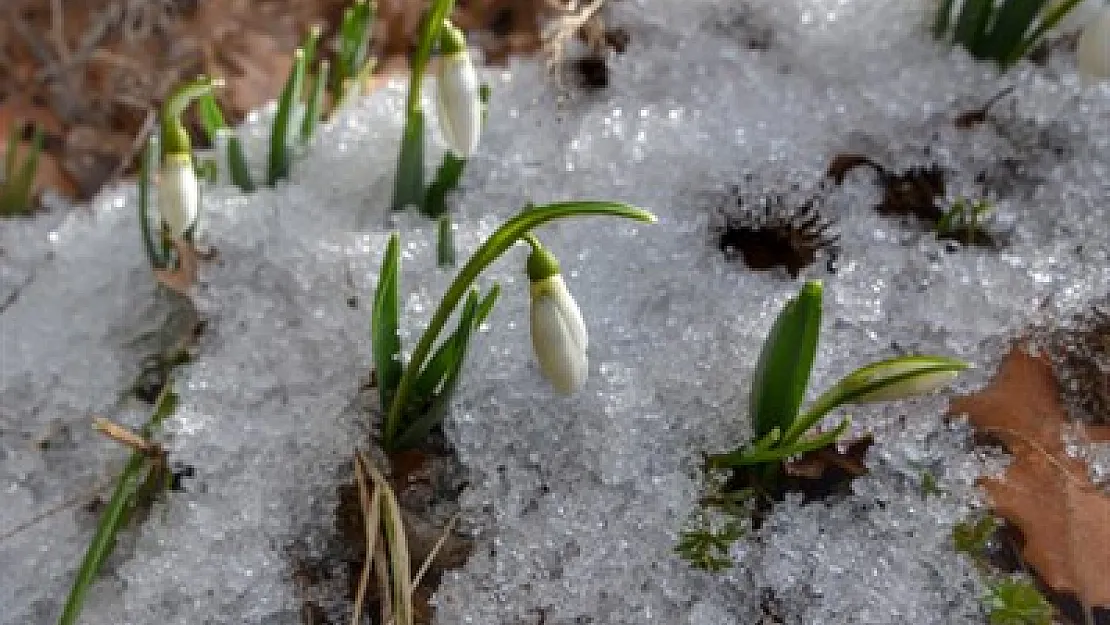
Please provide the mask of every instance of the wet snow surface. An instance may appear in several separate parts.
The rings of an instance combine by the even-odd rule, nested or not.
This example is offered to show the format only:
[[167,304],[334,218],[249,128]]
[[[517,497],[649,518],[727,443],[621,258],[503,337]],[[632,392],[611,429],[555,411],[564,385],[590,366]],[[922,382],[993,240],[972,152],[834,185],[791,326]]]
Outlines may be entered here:
[[[853,409],[855,431],[874,431],[869,475],[854,482],[852,496],[809,505],[789,500],[734,550],[739,565],[721,575],[693,571],[671,551],[699,491],[697,468],[702,452],[725,450],[749,437],[746,383],[772,317],[801,284],[782,271],[752,272],[718,252],[707,224],[733,184],[768,193],[816,186],[833,154],[863,151],[893,170],[936,163],[950,170],[948,198],[980,193],[976,177],[986,171],[1010,245],[1001,251],[950,248],[916,224],[874,214],[879,189],[863,167],[826,195],[821,215],[838,221],[841,251],[835,275],[820,261],[801,277],[824,279],[826,315],[811,393],[871,359],[908,351],[960,356],[978,365],[956,385],[962,390],[980,387],[994,369],[1009,337],[1029,324],[1064,318],[1105,294],[1109,278],[1106,198],[1110,189],[1110,89],[1083,85],[1067,52],[1055,52],[1045,66],[1020,65],[1006,75],[931,41],[927,3],[860,0],[614,3],[614,22],[630,30],[630,51],[612,62],[609,89],[591,93],[558,88],[530,61],[484,75],[494,88],[489,127],[457,198],[457,245],[467,252],[524,203],[587,198],[628,200],[659,214],[655,227],[597,218],[547,226],[538,234],[559,257],[590,331],[591,380],[573,399],[552,396],[529,353],[524,248],[509,253],[482,280],[502,283],[504,295],[476,341],[447,431],[467,469],[463,525],[480,543],[464,568],[447,574],[436,599],[441,624],[753,624],[768,612],[788,623],[982,623],[974,567],[949,549],[950,527],[980,503],[973,479],[1002,462],[972,450],[964,425],[944,422],[945,397]],[[369,303],[390,228],[402,231],[405,340],[410,349],[451,276],[434,268],[433,230],[419,218],[387,215],[405,91],[396,83],[354,104],[325,129],[288,184],[245,196],[223,186],[206,190],[203,240],[219,252],[205,267],[194,299],[206,325],[196,361],[176,372],[181,405],[162,438],[175,460],[195,466],[197,475],[124,539],[87,603],[84,623],[298,623],[300,608],[287,549],[291,543],[322,544],[331,525],[336,485],[349,478],[351,453],[369,431],[356,399],[370,366]],[[96,519],[85,506],[122,466],[124,453],[89,428],[92,414],[137,426],[148,414],[125,396],[160,328],[185,314],[153,289],[139,242],[133,186],[104,192],[88,211],[0,223],[0,532],[71,500],[77,503],[0,542],[0,622],[23,625],[54,622]],[[992,123],[958,130],[951,121],[1009,85],[1015,91],[992,111]],[[240,131],[261,163],[269,112],[262,111]],[[921,498],[922,471],[935,475],[945,495]]]

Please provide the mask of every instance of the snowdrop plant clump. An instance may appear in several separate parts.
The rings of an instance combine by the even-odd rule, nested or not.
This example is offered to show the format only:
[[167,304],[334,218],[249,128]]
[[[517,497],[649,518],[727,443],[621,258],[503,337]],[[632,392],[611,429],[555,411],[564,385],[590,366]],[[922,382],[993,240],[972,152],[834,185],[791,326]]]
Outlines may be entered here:
[[[585,201],[529,206],[504,223],[479,246],[452,281],[407,363],[402,362],[398,302],[399,242],[394,233],[384,258],[374,299],[371,323],[375,371],[381,411],[385,416],[381,429],[381,445],[388,451],[416,446],[444,417],[461,374],[471,335],[492,309],[501,290],[496,283],[482,297],[474,284],[482,272],[520,240],[527,240],[534,250],[527,263],[532,292],[533,341],[542,371],[560,392],[571,393],[584,383],[586,375],[586,335],[580,312],[562,282],[554,256],[544,250],[531,231],[549,221],[576,216],[609,215],[650,223],[657,221],[653,214],[635,207],[615,202]],[[441,340],[445,326],[458,311],[456,330]]]
[[[458,186],[467,159],[476,152],[485,118],[485,106],[489,96],[489,88],[480,83],[468,50],[464,33],[448,20],[454,0],[436,0],[425,16],[416,51],[411,61],[411,71],[406,102],[405,122],[398,159],[391,205],[395,211],[415,206],[425,216],[439,220],[439,264],[445,266],[454,265],[454,247],[449,219],[446,215],[445,194]],[[426,186],[424,168],[424,115],[422,97],[423,80],[434,49],[437,45],[441,58],[437,73],[436,103],[440,133],[448,148],[432,182]]]
[[684,532],[676,550],[695,567],[714,570],[730,567],[729,546],[743,534],[744,515],[752,516],[758,506],[771,504],[784,472],[784,463],[792,457],[834,446],[847,430],[851,420],[845,416],[833,430],[810,434],[827,414],[841,406],[898,400],[935,391],[948,385],[968,364],[957,359],[935,356],[903,356],[872,363],[850,373],[819,396],[805,411],[802,407],[819,339],[822,310],[822,284],[815,281],[805,284],[798,295],[787,302],[765,339],[753,377],[748,409],[754,426],[754,440],[727,453],[707,456],[706,469],[716,492],[705,499],[708,505],[718,506],[730,519],[716,530],[706,514],[696,517],[702,526]]

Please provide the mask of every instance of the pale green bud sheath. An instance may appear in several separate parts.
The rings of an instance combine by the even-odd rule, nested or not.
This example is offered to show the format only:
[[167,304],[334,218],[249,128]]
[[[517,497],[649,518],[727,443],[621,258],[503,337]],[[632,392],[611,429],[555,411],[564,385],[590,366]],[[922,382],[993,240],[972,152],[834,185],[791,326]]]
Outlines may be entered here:
[[899,400],[936,391],[950,383],[960,372],[969,367],[968,363],[957,359],[935,356],[905,356],[877,362],[858,369],[845,377],[815,400],[813,404],[786,433],[785,440],[791,441],[800,436],[826,414],[836,407],[844,405]]
[[543,247],[534,235],[529,234],[524,237],[533,250],[528,259],[527,270],[530,282],[530,325],[533,348],[543,374],[558,392],[569,395],[581,388],[588,376],[588,360],[587,356],[588,336],[579,308],[568,290],[559,270],[558,260]]

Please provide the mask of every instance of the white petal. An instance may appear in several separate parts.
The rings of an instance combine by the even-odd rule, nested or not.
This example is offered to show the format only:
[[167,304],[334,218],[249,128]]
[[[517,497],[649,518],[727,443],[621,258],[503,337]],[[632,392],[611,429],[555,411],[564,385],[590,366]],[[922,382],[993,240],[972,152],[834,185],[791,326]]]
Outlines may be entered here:
[[199,210],[199,188],[191,158],[186,155],[168,155],[162,167],[158,182],[158,210],[174,238],[180,238],[195,223]]
[[469,157],[477,150],[482,123],[482,114],[478,78],[474,67],[467,53],[463,52],[442,59],[437,80],[437,109],[440,128],[445,142],[451,150],[459,156],[465,158]]
[[1083,30],[1077,45],[1077,63],[1081,72],[1095,78],[1110,78],[1110,7],[1102,11],[1098,18],[1089,23]]
[[542,373],[560,393],[570,394],[582,387],[588,375],[587,335],[580,312],[560,276],[556,275],[532,285],[531,316],[531,330],[533,345]]

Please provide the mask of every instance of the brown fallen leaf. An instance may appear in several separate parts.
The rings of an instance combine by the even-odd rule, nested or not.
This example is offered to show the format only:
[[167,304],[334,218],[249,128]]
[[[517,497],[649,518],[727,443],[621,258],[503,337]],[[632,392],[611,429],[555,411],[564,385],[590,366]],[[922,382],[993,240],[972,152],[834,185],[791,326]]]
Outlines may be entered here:
[[156,280],[161,284],[182,295],[187,296],[190,288],[196,282],[197,274],[198,257],[195,249],[192,244],[181,239],[174,239],[173,244],[179,260],[178,267],[174,269],[157,269],[153,272]]
[[[1048,587],[1057,592],[1072,594],[1088,607],[1110,607],[1110,541],[1110,498],[1091,482],[1086,463],[1067,454],[1063,436],[1070,424],[1060,397],[1058,384],[1046,359],[1030,355],[1021,348],[1014,348],[1005,358],[992,383],[980,392],[953,400],[949,414],[967,414],[974,428],[999,440],[1014,459],[1001,477],[982,479],[994,511],[1018,529],[1024,538],[1022,557]],[[1090,427],[1080,430],[1079,436],[1091,441],[1110,440],[1110,428]]]

